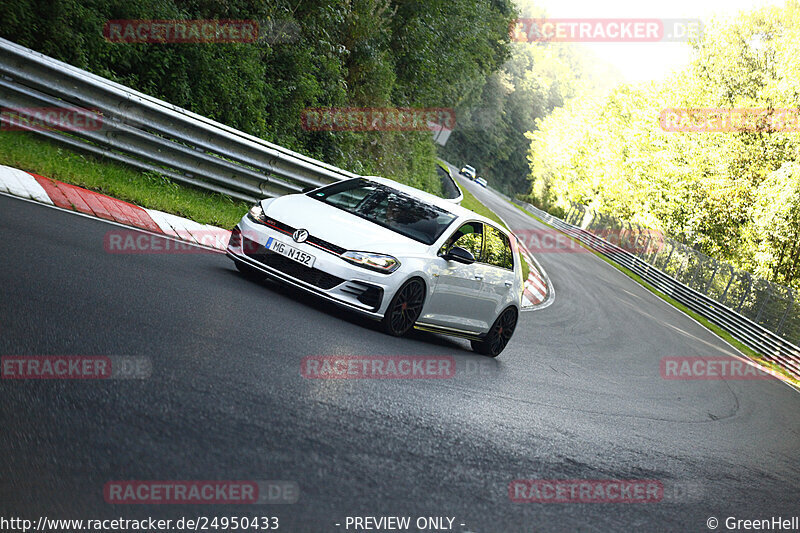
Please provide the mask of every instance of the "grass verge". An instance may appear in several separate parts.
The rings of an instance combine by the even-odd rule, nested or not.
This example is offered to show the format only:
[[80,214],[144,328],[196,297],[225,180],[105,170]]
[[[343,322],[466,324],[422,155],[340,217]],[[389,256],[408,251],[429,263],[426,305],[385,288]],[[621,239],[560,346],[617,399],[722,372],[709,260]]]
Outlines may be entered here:
[[508,229],[500,218],[492,211],[483,204],[473,195],[462,186],[463,199],[460,205],[465,208],[470,210],[480,215],[490,219],[496,222],[506,229]]
[[[666,302],[694,319],[731,345],[760,364],[780,374],[796,387],[800,387],[800,382],[780,366],[764,359],[763,355],[742,343],[727,331],[690,309],[673,298],[663,293],[636,274],[625,267],[616,263],[603,255],[589,248],[572,236],[566,236],[627,276]],[[556,229],[540,218],[512,202],[508,202],[512,205],[530,217],[551,228]]]
[[0,164],[21,169],[108,195],[140,206],[163,211],[204,223],[227,228],[233,227],[250,206],[226,196],[180,185],[161,175],[153,172],[141,172],[131,167],[92,156],[81,154],[27,132],[1,132],[0,137]]

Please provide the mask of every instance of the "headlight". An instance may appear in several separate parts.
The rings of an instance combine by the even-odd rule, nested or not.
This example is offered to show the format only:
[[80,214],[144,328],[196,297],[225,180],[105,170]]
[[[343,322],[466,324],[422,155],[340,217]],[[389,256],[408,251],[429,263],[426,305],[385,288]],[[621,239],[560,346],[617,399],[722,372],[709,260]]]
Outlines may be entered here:
[[393,272],[399,268],[400,264],[399,260],[389,255],[355,251],[347,251],[340,256],[350,262],[366,268],[387,274]]
[[262,207],[260,202],[249,209],[248,216],[255,221],[263,222],[266,218]]

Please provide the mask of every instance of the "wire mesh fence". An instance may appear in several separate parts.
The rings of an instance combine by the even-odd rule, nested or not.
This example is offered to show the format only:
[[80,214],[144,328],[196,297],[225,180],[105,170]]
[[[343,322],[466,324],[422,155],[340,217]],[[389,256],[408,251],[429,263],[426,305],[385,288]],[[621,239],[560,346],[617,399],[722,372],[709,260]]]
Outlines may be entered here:
[[607,234],[610,229],[617,230],[620,241],[637,242],[636,246],[625,247],[628,251],[655,268],[669,275],[678,281],[749,319],[795,345],[800,342],[800,306],[795,305],[795,294],[792,289],[755,276],[706,255],[673,239],[647,228],[600,213],[581,205],[573,204],[563,220],[596,235]]

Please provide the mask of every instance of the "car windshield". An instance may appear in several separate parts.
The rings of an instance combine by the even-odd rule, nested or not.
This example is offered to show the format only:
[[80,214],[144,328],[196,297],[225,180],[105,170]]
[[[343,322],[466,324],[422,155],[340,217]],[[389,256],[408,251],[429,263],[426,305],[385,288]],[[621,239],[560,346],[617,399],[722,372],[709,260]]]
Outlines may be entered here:
[[417,241],[430,245],[435,242],[456,218],[454,214],[391,187],[368,180],[360,178],[341,182],[310,192],[308,196],[343,210]]

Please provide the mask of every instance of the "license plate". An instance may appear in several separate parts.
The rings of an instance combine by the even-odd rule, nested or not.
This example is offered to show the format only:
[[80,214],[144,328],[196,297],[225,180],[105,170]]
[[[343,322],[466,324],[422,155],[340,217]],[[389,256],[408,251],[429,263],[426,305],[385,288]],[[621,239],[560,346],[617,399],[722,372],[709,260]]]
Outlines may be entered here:
[[270,237],[265,246],[267,249],[284,256],[308,267],[313,267],[315,261],[315,257],[289,245]]

